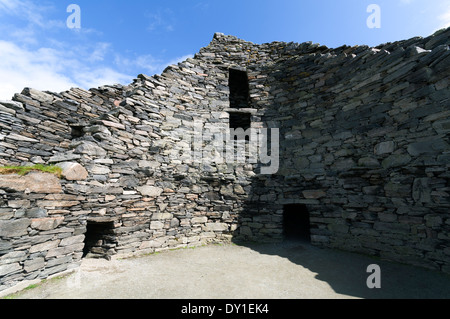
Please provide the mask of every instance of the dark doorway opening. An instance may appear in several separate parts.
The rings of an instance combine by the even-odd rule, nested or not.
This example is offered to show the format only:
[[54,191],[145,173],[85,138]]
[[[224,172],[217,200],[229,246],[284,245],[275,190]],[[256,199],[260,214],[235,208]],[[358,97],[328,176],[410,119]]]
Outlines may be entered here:
[[302,241],[311,242],[310,223],[310,215],[306,206],[301,204],[293,204],[289,205],[285,205],[283,215],[283,232],[285,240],[298,240]]
[[230,100],[230,108],[249,108],[250,95],[249,94],[249,82],[247,72],[233,69],[229,69],[229,78]]
[[94,222],[88,221],[87,226],[87,230],[85,236],[85,245],[83,251],[83,258],[109,258],[113,253],[115,245],[114,226],[114,222]]

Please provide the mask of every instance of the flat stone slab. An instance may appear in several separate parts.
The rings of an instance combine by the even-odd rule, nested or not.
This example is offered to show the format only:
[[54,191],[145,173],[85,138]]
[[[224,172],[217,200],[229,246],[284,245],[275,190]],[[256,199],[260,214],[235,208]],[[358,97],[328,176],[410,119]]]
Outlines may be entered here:
[[27,191],[33,193],[44,193],[48,194],[61,193],[62,189],[61,184],[58,177],[52,174],[46,173],[36,172],[32,172],[24,176],[21,176],[16,174],[6,175],[0,175],[0,189],[8,190],[16,192],[23,192]]

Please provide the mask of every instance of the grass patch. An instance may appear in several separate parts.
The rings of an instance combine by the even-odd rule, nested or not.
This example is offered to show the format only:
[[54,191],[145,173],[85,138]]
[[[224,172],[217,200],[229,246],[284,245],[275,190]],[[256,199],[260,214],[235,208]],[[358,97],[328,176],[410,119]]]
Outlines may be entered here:
[[73,274],[73,272],[65,274],[64,274],[48,279],[44,279],[39,282],[35,284],[32,284],[28,286],[22,290],[17,292],[0,298],[0,299],[7,300],[11,300],[16,299],[22,296],[25,292],[41,287],[46,284],[51,283],[55,283],[66,278],[67,278]]
[[36,165],[30,166],[6,166],[0,167],[0,174],[4,175],[9,174],[17,174],[21,176],[23,176],[33,171],[37,171],[41,172],[50,173],[55,175],[61,178],[62,174],[62,169],[57,166],[37,164]]

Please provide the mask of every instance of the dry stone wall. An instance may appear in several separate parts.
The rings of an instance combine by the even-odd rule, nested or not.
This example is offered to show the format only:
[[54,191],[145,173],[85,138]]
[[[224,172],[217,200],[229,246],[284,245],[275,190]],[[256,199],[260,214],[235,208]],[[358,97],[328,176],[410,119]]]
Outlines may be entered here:
[[[255,217],[269,223],[272,211],[272,222],[278,222],[278,227],[273,227],[275,236],[281,228],[283,206],[294,203],[305,204],[310,214],[312,242],[319,245],[372,254],[393,260],[449,271],[449,156],[450,92],[448,88],[450,69],[449,30],[428,38],[417,38],[372,48],[363,47],[353,48],[343,47],[327,52],[299,55],[281,60],[264,70],[267,75],[265,86],[270,88],[265,115],[270,126],[281,128],[281,166],[278,174],[257,179],[260,186],[255,193],[257,202],[264,202],[262,216]],[[300,51],[304,45],[293,45],[291,50]]]
[[[0,101],[0,164],[5,165],[53,164],[65,169],[58,192],[51,193],[43,189],[30,190],[25,181],[14,176],[4,176],[0,181],[2,200],[0,215],[0,290],[31,277],[45,278],[51,273],[77,266],[83,255],[98,257],[124,256],[232,240],[278,241],[283,239],[283,208],[289,204],[304,204],[310,215],[312,243],[371,254],[441,270],[449,271],[449,103],[448,77],[450,73],[449,29],[432,36],[385,44],[372,48],[365,46],[330,48],[311,43],[275,43],[257,44],[217,33],[211,43],[192,58],[167,68],[160,76],[139,75],[130,85],[110,85],[87,91],[75,88],[63,93],[43,92],[28,88],[9,101]],[[249,118],[252,129],[280,129],[280,166],[277,174],[261,174],[261,162],[225,161],[225,150],[234,151],[245,144],[248,157],[255,151],[245,139],[231,143],[226,135],[236,118],[242,124]],[[248,105],[234,105],[230,96],[230,70],[245,72],[248,79]],[[8,178],[21,180],[16,189],[8,187]]]

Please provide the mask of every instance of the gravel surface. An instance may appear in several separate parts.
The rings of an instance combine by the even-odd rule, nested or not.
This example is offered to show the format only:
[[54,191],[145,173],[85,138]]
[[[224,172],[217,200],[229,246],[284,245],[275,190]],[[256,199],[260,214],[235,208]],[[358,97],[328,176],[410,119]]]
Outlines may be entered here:
[[[296,242],[279,244],[261,244],[249,246],[227,245],[217,245],[163,252],[143,257],[109,261],[101,259],[85,259],[78,271],[62,279],[48,281],[35,288],[21,292],[15,297],[26,299],[269,299],[319,299],[382,298],[450,298],[450,276],[437,272],[389,262],[356,254],[314,247],[307,244]],[[381,266],[381,289],[368,289],[366,282],[368,277],[367,268],[371,263]]]

